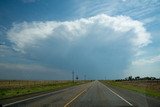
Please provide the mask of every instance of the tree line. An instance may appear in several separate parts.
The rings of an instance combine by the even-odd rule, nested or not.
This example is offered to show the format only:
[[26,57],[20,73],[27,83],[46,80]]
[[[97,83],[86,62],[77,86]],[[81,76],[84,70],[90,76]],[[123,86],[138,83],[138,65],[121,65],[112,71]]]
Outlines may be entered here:
[[160,80],[160,78],[152,77],[143,77],[137,76],[135,77],[129,76],[123,79],[118,79],[115,81],[126,81],[139,80]]

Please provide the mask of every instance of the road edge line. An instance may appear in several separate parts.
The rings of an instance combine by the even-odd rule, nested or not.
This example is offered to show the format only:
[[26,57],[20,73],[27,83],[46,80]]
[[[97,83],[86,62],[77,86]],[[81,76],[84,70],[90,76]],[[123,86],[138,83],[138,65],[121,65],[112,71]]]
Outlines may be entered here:
[[[43,94],[37,95],[33,97],[31,97],[24,99],[16,101],[6,104],[2,104],[2,107],[5,107],[13,105],[19,103],[27,101],[38,98],[42,97],[53,94],[67,90],[67,88],[64,89],[55,91]],[[69,88],[70,88],[70,87],[69,86]]]
[[120,98],[131,106],[133,106],[130,102],[125,99],[115,92],[105,85],[103,83],[103,85],[113,93],[119,97]]
[[81,95],[86,91],[86,89],[81,92],[71,100],[67,103],[63,106],[66,107],[69,105]]

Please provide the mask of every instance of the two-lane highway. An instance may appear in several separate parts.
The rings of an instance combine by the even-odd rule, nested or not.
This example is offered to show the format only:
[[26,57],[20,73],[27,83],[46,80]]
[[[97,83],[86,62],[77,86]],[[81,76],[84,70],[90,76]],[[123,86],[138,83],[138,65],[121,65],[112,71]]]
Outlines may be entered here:
[[69,106],[73,107],[118,107],[116,106],[124,107],[133,106],[132,104],[122,97],[109,88],[104,85],[98,81],[94,81],[96,82],[92,83],[91,87],[89,89],[85,94],[81,96]]
[[[160,107],[160,100],[155,99],[150,97],[148,97],[142,94],[131,91],[126,90],[110,86],[107,86],[98,81],[94,81],[89,83],[77,86],[72,87],[62,90],[51,93],[50,94],[35,98],[27,100],[15,102],[8,104],[9,106],[20,107],[64,107],[128,107],[132,106],[141,107]],[[7,104],[4,104],[4,106],[7,106]]]

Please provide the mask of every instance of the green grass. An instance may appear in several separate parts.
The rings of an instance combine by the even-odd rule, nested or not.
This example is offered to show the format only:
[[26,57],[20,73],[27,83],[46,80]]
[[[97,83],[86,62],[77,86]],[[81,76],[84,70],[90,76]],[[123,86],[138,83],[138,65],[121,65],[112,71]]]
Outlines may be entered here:
[[0,89],[0,99],[3,99],[17,96],[29,94],[34,93],[41,92],[54,91],[62,89],[73,86],[78,85],[83,83],[81,82],[75,82],[77,83],[69,82],[64,82],[64,83],[48,84],[36,86],[29,87],[25,87],[13,88]]
[[136,86],[132,84],[124,84],[123,82],[109,81],[104,82],[103,80],[104,85],[105,84],[108,84],[114,86],[122,88],[129,90],[135,91],[139,93],[145,94],[145,95],[154,97],[160,99],[160,91],[155,90],[153,89],[145,88],[140,86]]

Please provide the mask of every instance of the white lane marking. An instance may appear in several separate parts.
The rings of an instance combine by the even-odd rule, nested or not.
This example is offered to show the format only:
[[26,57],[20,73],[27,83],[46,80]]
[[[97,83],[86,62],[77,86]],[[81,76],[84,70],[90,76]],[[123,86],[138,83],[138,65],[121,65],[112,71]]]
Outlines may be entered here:
[[86,89],[84,90],[75,97],[70,101],[66,104],[63,106],[66,107],[70,104],[82,94],[86,91]]
[[34,99],[45,96],[52,94],[54,93],[46,93],[48,94],[44,94],[33,97],[22,100],[16,101],[11,103],[5,104],[2,106],[4,107],[12,105],[26,101]]
[[[30,100],[31,100],[42,97],[53,94],[60,92],[62,92],[69,89],[70,88],[76,87],[78,86],[74,86],[72,87],[71,87],[64,89],[52,92],[40,95],[33,97],[27,98],[23,100],[16,101],[11,103],[1,105],[3,106],[1,107],[5,107],[13,105],[19,103],[24,102]],[[82,85],[83,85],[83,84],[82,83]]]
[[24,102],[30,100],[31,100],[42,97],[53,94],[60,92],[62,92],[68,89],[63,89],[61,90],[52,92],[40,95],[33,97],[32,97],[22,100],[17,101],[10,103],[2,105],[2,107],[10,106],[18,103]]
[[134,106],[132,104],[122,97],[112,90],[105,85],[104,85],[106,88],[116,95],[120,98],[131,106]]

